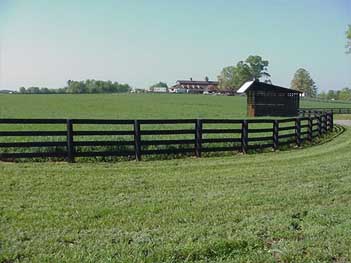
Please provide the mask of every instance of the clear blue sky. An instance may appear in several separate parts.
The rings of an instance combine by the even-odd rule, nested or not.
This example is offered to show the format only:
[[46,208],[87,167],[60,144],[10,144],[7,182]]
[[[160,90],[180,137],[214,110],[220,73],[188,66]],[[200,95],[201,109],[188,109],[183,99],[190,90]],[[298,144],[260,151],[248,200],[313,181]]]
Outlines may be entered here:
[[91,78],[125,82],[139,88],[144,88],[158,81],[165,81],[171,85],[178,79],[202,79],[206,76],[215,79],[224,66],[232,65],[250,55],[259,55],[270,61],[269,70],[274,84],[289,86],[294,73],[300,67],[306,68],[321,90],[340,89],[346,86],[351,87],[351,55],[345,55],[345,34],[347,24],[351,24],[351,0],[277,0],[199,1],[180,0],[174,1],[153,0],[148,1],[118,0],[62,0],[58,1],[38,0],[0,0],[0,89],[16,89],[22,86],[46,86],[50,88],[63,87],[68,79],[81,80]]

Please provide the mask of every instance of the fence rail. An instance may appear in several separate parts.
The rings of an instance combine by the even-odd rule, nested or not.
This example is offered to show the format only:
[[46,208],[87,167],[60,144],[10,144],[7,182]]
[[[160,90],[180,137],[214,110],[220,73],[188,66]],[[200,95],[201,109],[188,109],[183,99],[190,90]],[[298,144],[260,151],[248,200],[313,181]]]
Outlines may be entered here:
[[[284,145],[293,144],[299,146],[304,142],[312,142],[314,138],[333,130],[333,112],[321,112],[314,109],[313,113],[309,110],[301,111],[303,116],[294,118],[280,119],[251,119],[247,120],[231,119],[182,119],[160,120],[134,120],[78,119],[0,119],[0,160],[11,160],[19,158],[49,158],[53,157],[62,158],[69,162],[74,162],[76,157],[119,156],[128,156],[140,161],[144,155],[171,154],[190,154],[200,158],[203,153],[220,152],[238,152],[246,153],[250,150],[269,148],[275,150]],[[65,125],[64,130],[56,131],[15,130],[11,131],[2,131],[1,127],[6,124],[10,126],[41,125]],[[112,126],[112,130],[80,130],[81,125],[94,125],[94,127]],[[104,136],[104,140],[96,140],[96,136]],[[38,141],[28,141],[35,137]],[[26,141],[15,141],[19,138]],[[47,139],[50,141],[44,141],[43,136]],[[86,151],[84,147],[89,147]]]
[[313,114],[324,112],[331,112],[335,114],[351,114],[351,107],[349,108],[301,108],[299,109],[299,113],[304,115]]

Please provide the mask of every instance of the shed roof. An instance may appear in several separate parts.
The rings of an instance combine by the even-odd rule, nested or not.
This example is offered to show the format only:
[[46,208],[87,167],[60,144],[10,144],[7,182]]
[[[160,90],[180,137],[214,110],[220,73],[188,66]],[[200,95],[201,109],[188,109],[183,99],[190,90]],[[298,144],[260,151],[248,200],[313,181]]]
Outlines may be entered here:
[[251,89],[256,89],[270,91],[278,91],[284,93],[302,93],[301,91],[290,89],[279,86],[274,85],[265,83],[264,82],[260,82],[256,80],[252,81],[249,81],[245,83],[238,89],[237,93],[244,93]]

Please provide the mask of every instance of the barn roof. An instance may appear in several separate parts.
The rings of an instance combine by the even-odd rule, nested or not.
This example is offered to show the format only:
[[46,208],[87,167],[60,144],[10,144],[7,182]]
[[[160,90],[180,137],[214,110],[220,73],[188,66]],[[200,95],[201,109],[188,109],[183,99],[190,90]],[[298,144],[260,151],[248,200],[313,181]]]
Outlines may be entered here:
[[299,91],[282,87],[270,84],[269,84],[255,80],[256,81],[249,81],[245,83],[239,88],[237,92],[240,93],[244,93],[251,89],[257,89],[271,91],[278,91],[284,93],[301,93],[303,92]]
[[177,80],[177,83],[180,85],[198,85],[203,86],[214,85],[218,85],[218,81],[202,81],[186,80]]

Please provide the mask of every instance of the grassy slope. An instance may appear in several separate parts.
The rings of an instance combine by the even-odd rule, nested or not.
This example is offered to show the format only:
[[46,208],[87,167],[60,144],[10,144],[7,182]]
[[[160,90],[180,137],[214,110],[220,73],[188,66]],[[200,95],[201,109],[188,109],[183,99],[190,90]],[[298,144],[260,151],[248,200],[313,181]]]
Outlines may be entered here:
[[300,150],[244,156],[239,155],[222,158],[185,159],[165,161],[143,162],[66,164],[62,163],[24,163],[20,164],[0,163],[0,261],[15,259],[23,261],[52,262],[84,261],[89,262],[158,262],[209,261],[213,262],[272,261],[296,262],[309,261],[342,262],[351,261],[351,173],[351,131],[347,131],[329,143]]

